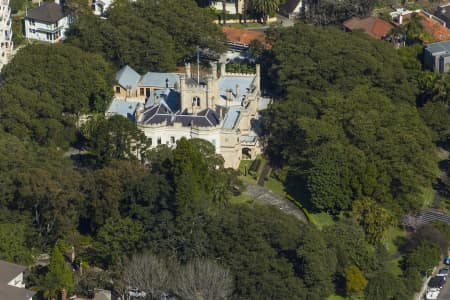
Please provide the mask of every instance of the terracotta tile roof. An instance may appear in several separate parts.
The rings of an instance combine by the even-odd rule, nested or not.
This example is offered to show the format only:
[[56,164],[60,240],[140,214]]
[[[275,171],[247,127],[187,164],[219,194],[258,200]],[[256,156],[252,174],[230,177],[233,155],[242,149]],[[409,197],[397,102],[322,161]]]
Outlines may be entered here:
[[436,42],[442,41],[450,39],[450,30],[439,22],[429,17],[425,14],[422,12],[418,13],[423,19],[422,18],[421,23],[423,26],[425,31],[426,31],[431,34],[432,38],[426,39],[424,41],[425,43]]
[[224,26],[221,30],[225,33],[228,42],[238,43],[244,45],[249,45],[251,41],[255,40],[259,40],[261,43],[266,44],[265,37],[265,33],[263,32],[256,31],[252,30],[242,29],[233,28],[233,27]]
[[351,31],[361,29],[371,36],[377,39],[381,39],[387,35],[394,26],[387,22],[379,18],[375,17],[368,17],[362,19],[358,17],[354,17],[346,21],[342,24],[347,30]]

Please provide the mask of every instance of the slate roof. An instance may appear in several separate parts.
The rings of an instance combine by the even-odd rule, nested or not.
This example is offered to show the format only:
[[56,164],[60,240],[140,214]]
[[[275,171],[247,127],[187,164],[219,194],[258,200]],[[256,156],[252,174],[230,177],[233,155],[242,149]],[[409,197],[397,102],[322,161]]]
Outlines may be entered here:
[[192,125],[196,126],[203,127],[217,126],[220,122],[219,117],[216,112],[208,108],[202,111],[195,115],[193,114],[189,114],[185,112],[177,113],[172,112],[163,99],[160,103],[148,109],[144,112],[140,122],[144,124],[160,124],[164,122],[168,125],[172,125],[175,123],[180,123],[182,126],[187,127]]
[[145,108],[148,108],[158,103],[159,100],[164,100],[165,102],[173,112],[178,111],[180,108],[180,94],[179,92],[172,89],[165,89],[161,90],[155,90],[149,97],[145,105]]
[[22,288],[20,288],[8,285],[9,282],[21,273],[25,271],[26,267],[14,264],[4,261],[0,261],[0,299],[17,300],[27,300],[33,296],[36,293]]
[[[252,84],[255,78],[254,76],[229,76],[228,75],[220,77],[218,84],[219,88],[219,97],[226,101],[227,97],[227,90],[231,89],[232,93],[233,101],[240,102],[244,99],[244,95],[246,95],[248,91],[252,90]],[[240,97],[236,99],[236,85],[240,86],[239,87],[239,91]]]
[[209,108],[200,112],[196,115],[176,115],[174,122],[175,123],[181,123],[183,127],[184,126],[189,126],[193,125],[195,126],[204,127],[217,126],[220,122],[219,116],[218,116],[216,112]]
[[49,23],[55,23],[66,16],[66,15],[63,10],[63,7],[53,2],[45,2],[43,5],[27,11],[26,19],[27,18],[33,19]]
[[134,89],[139,81],[141,76],[133,69],[130,66],[126,65],[120,70],[116,73],[115,79],[119,85],[120,85],[125,88],[130,87]]
[[113,100],[110,105],[106,112],[106,114],[119,115],[121,115],[133,121],[135,120],[135,118],[134,114],[138,105],[138,103],[119,99],[113,99]]
[[358,17],[354,17],[344,22],[343,25],[347,30],[351,31],[360,29],[364,31],[371,36],[377,39],[381,39],[387,35],[394,26],[387,22],[379,18],[371,16],[371,17],[364,18],[362,19]]
[[229,108],[226,115],[225,114],[224,122],[222,128],[227,129],[231,129],[235,126],[240,114],[240,106],[234,106]]
[[426,45],[426,49],[430,52],[434,54],[435,53],[440,53],[444,52],[450,53],[450,41],[445,41],[443,42],[439,42]]
[[[179,87],[180,77],[178,74],[170,73],[149,72],[144,75],[139,83],[139,86],[153,86],[163,88],[174,88],[176,83],[177,83]],[[166,86],[166,81],[167,79],[168,86]]]

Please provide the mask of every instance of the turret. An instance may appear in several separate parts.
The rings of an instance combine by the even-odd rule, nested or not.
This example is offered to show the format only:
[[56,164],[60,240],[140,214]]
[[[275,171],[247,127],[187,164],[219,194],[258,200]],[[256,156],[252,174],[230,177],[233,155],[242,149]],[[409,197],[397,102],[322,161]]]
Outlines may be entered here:
[[186,76],[187,78],[191,78],[191,67],[190,63],[186,63],[185,66],[185,70]]

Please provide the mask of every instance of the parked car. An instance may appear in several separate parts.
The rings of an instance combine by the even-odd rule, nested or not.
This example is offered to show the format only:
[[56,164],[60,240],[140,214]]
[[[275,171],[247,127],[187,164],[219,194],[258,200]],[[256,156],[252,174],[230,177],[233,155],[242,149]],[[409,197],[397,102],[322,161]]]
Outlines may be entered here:
[[144,298],[146,297],[146,293],[145,292],[140,290],[136,288],[132,288],[130,289],[129,289],[128,293],[130,297],[139,298]]
[[450,267],[445,267],[441,269],[440,269],[437,275],[437,276],[441,276],[445,277],[446,280],[447,278],[450,274]]
[[445,282],[445,277],[443,276],[436,276],[432,278],[431,278],[428,284],[428,286],[431,290],[431,288],[437,289],[441,289],[444,286]]
[[436,300],[438,298],[440,291],[440,289],[435,288],[431,288],[427,290],[425,297],[426,300]]

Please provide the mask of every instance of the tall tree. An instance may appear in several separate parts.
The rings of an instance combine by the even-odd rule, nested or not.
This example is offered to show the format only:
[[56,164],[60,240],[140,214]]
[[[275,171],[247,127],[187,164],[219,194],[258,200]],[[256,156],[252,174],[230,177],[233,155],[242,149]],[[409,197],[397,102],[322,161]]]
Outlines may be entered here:
[[72,270],[70,270],[57,244],[53,249],[50,258],[49,268],[47,273],[45,276],[43,285],[44,291],[44,297],[49,297],[53,299],[56,299],[60,293],[66,293],[70,294],[73,290],[74,287],[73,282],[73,277]]
[[251,6],[256,12],[260,14],[264,23],[266,24],[268,20],[269,16],[271,16],[277,11],[278,7],[281,2],[280,0],[251,0]]

